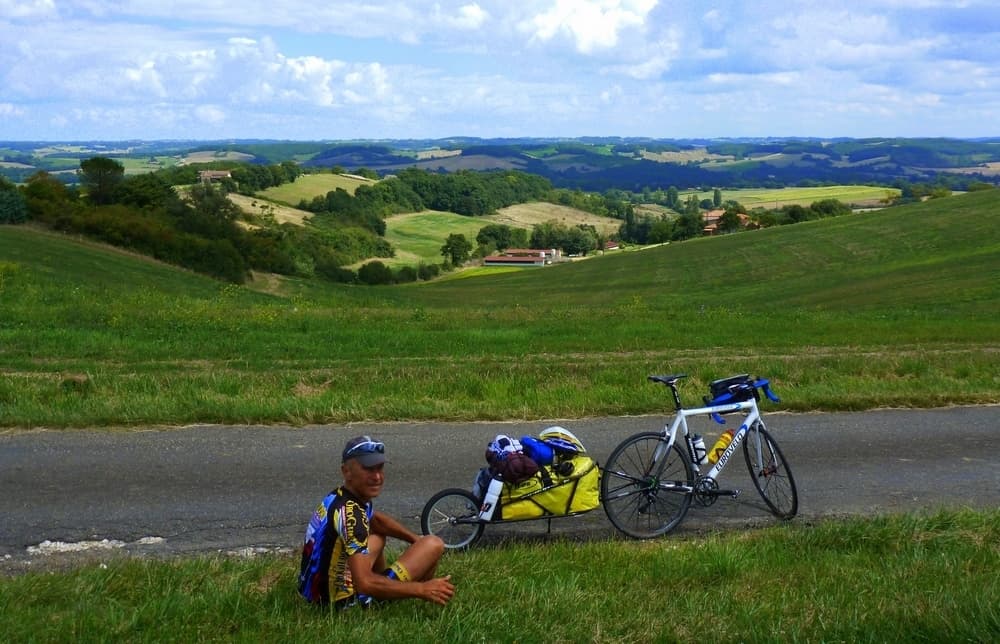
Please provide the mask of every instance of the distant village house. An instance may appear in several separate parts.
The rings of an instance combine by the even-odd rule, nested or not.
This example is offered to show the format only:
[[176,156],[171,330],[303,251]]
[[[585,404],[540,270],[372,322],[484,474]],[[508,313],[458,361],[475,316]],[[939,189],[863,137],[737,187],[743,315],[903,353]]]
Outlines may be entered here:
[[231,172],[227,170],[201,170],[199,173],[199,178],[202,183],[208,183],[220,181],[227,179],[231,179]]

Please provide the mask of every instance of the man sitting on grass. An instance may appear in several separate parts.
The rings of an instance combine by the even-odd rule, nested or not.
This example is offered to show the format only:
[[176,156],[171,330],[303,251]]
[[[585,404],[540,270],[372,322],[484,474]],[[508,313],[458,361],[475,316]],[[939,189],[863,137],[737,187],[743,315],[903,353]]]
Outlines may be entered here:
[[[370,607],[374,600],[417,598],[444,605],[453,597],[454,587],[449,576],[437,577],[433,576],[445,546],[440,538],[432,535],[418,536],[391,517],[373,509],[372,500],[378,496],[384,483],[385,445],[367,436],[361,436],[348,441],[342,453],[343,484],[326,496],[313,513],[306,531],[298,583],[299,591],[310,603],[326,605],[332,602],[337,609],[355,606]],[[411,544],[392,566],[386,566],[384,548],[388,537],[394,537]],[[333,587],[331,593],[331,568]]]

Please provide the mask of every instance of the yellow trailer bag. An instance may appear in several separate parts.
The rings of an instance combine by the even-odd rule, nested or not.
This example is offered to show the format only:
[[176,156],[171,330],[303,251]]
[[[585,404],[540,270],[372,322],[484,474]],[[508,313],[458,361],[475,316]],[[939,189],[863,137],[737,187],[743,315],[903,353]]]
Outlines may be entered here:
[[588,456],[581,454],[544,467],[536,475],[517,485],[505,484],[500,497],[500,519],[507,520],[536,518],[550,516],[565,516],[595,509],[599,504],[599,481],[600,471],[595,461]]

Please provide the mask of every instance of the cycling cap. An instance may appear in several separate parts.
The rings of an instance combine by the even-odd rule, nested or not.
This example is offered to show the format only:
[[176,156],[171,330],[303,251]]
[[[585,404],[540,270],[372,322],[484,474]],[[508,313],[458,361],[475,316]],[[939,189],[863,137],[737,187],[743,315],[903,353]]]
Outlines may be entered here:
[[365,467],[370,467],[385,462],[385,447],[384,443],[374,440],[369,436],[365,435],[354,438],[348,441],[344,448],[342,455],[342,461],[346,462],[350,459],[356,459]]

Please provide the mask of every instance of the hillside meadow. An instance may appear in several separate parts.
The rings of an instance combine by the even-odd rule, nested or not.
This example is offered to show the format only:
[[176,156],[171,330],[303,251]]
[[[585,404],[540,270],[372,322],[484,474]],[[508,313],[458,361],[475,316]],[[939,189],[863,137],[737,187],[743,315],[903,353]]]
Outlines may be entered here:
[[[833,199],[855,207],[868,207],[883,204],[887,200],[897,197],[900,193],[899,189],[874,186],[854,185],[835,185],[812,187],[790,187],[778,189],[723,189],[721,193],[723,201],[735,200],[748,209],[759,208],[774,209],[789,205],[797,205],[808,206],[814,202]],[[707,192],[681,193],[681,200],[693,193],[699,200],[712,199],[715,191]]]
[[316,197],[324,197],[327,193],[340,188],[353,195],[358,186],[373,183],[373,181],[354,175],[323,173],[301,175],[293,182],[269,188],[260,192],[259,197],[293,207],[298,205],[302,200],[310,201]]
[[475,245],[477,235],[482,228],[491,224],[500,224],[531,231],[534,225],[554,221],[568,227],[579,224],[592,225],[605,235],[618,230],[621,221],[611,218],[599,216],[565,206],[541,202],[514,205],[501,209],[495,214],[479,217],[469,217],[447,212],[431,211],[394,215],[386,218],[386,238],[396,250],[396,257],[389,259],[379,259],[390,266],[415,265],[421,262],[430,263],[440,263],[442,259],[441,248],[450,234],[462,234]]
[[772,377],[783,410],[849,410],[891,406],[929,406],[1000,403],[996,366],[1000,334],[1000,236],[995,225],[1000,191],[985,191],[875,212],[605,255],[580,263],[391,287],[340,286],[300,280],[267,279],[268,294],[215,281],[97,245],[19,225],[0,228],[0,425],[11,427],[165,424],[204,422],[295,424],[404,419],[531,419],[657,413],[667,406],[662,391],[644,381],[649,373],[688,372],[682,395],[697,401],[711,379],[743,372]]

